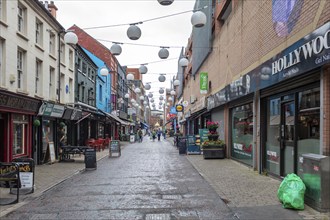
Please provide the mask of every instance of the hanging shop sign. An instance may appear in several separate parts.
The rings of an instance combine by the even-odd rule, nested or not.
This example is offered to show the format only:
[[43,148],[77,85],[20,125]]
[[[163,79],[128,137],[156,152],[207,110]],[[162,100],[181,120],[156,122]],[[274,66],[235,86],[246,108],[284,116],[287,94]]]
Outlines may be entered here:
[[34,114],[38,112],[39,104],[40,106],[40,101],[27,98],[28,97],[22,97],[16,94],[13,94],[9,92],[5,91],[0,91],[0,109],[1,107],[8,108],[23,111],[26,113],[29,113]]
[[176,106],[176,111],[179,112],[183,112],[184,108],[183,105],[179,104],[177,105]]
[[224,88],[213,95],[213,99],[208,97],[208,109],[212,107],[213,108],[238,98],[262,89],[266,88],[295,76],[297,76],[312,70],[328,63],[330,63],[330,21],[313,32],[302,38],[281,52],[248,73],[242,76],[229,84]]
[[206,72],[201,72],[200,75],[200,93],[203,94],[207,94],[208,90],[208,73]]
[[51,117],[60,118],[63,116],[64,110],[65,109],[64,106],[58,105],[52,103],[42,102],[44,103],[40,106],[38,114],[40,116],[47,116]]
[[193,113],[198,111],[201,110],[206,107],[206,97],[204,96],[202,97],[195,103],[191,109],[192,114]]

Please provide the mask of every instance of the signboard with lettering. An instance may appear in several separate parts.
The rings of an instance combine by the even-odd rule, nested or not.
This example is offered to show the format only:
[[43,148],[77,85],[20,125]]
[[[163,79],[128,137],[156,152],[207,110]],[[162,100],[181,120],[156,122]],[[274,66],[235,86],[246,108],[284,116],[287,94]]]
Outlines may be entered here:
[[208,90],[208,73],[206,72],[201,72],[200,75],[200,93],[203,94],[207,94]]
[[64,110],[64,106],[58,105],[51,103],[44,102],[40,107],[39,110],[38,115],[41,116],[47,116],[51,117],[60,118],[63,116]]
[[0,91],[0,106],[8,108],[22,110],[34,113],[36,113],[40,104],[40,101],[38,101],[22,97],[20,97],[17,95],[8,93],[5,91]]
[[120,141],[118,140],[112,140],[111,142],[110,140],[109,156],[110,157],[120,157],[121,155]]

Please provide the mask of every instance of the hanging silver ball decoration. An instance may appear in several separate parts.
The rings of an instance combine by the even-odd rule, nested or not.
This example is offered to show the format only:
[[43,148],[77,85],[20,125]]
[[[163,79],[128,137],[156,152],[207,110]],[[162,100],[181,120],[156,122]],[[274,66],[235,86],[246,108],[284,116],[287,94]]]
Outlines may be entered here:
[[113,55],[120,55],[122,51],[122,49],[120,45],[116,43],[115,43],[111,46],[110,51]]
[[140,65],[139,69],[139,73],[142,74],[146,74],[148,70],[146,66],[143,64],[141,65]]
[[166,79],[167,78],[163,75],[160,75],[158,78],[159,82],[164,82]]
[[152,92],[151,94],[150,92],[148,95],[149,98],[152,98],[153,96]]
[[148,83],[144,86],[145,88],[145,90],[150,90],[151,88],[151,87],[150,83]]
[[141,36],[141,31],[139,27],[135,25],[130,25],[130,26],[127,30],[127,35],[129,39],[134,40],[138,40]]
[[160,88],[159,91],[160,94],[163,94],[164,93],[164,89],[162,88]]
[[161,59],[167,59],[169,56],[169,51],[165,48],[163,48],[159,50],[158,55]]

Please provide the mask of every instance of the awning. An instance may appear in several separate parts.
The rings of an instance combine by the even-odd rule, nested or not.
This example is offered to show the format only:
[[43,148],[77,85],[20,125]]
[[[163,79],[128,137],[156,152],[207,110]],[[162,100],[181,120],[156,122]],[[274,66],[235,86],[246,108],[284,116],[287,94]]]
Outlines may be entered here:
[[141,125],[146,128],[149,128],[149,125],[143,122],[140,122]]
[[75,124],[78,124],[79,123],[86,118],[87,118],[93,113],[87,113],[87,114],[78,120]]
[[129,123],[125,122],[115,115],[111,114],[110,114],[99,109],[99,111],[103,113],[103,114],[111,119],[115,120],[117,122],[123,125],[129,125]]
[[206,113],[207,112],[209,111],[205,108],[202,109],[196,112],[192,113],[191,112],[190,120],[194,119]]

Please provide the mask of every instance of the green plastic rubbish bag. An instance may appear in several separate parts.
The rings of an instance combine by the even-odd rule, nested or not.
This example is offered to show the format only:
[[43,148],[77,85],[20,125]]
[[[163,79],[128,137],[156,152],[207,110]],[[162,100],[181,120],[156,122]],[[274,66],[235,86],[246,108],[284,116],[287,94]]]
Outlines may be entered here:
[[283,180],[278,190],[277,195],[278,199],[280,200],[283,205],[284,208],[288,208],[302,210],[304,209],[304,196],[306,188],[304,183],[303,182],[300,177],[295,174],[288,174]]

